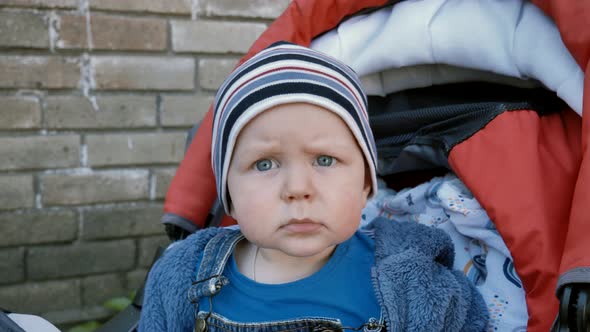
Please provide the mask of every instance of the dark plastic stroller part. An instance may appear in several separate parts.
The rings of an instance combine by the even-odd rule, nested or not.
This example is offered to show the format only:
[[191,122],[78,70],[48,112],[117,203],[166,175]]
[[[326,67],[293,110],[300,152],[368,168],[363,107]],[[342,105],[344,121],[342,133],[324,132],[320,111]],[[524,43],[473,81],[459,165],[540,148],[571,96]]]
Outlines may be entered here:
[[187,139],[185,145],[185,154],[190,145],[200,125],[200,122],[199,122],[190,129],[187,134]]
[[[223,208],[218,199],[216,199],[213,206],[206,219],[204,223],[204,228],[211,227],[220,227],[224,214]],[[185,229],[178,225],[169,223],[165,223],[165,229],[166,233],[171,241],[176,241],[184,239],[194,232]]]
[[205,222],[205,228],[208,227],[218,227],[220,226],[225,213],[223,209],[223,207],[218,199],[216,199],[212,208]]
[[[95,332],[131,332],[136,331],[139,323],[144,293],[145,284],[147,280],[147,274],[141,286],[138,290],[131,304],[125,308],[122,312],[120,312],[98,329]],[[157,260],[161,257],[165,250],[165,248],[160,246],[157,250],[154,258],[150,267],[154,265]]]
[[[168,236],[170,240],[174,241],[181,240],[189,236],[193,232],[184,228],[179,225],[170,223],[163,221],[165,226],[165,231]],[[204,227],[217,227],[220,225],[223,218],[223,208],[217,199],[213,206],[204,223]],[[188,148],[193,140],[194,136],[200,125],[200,123],[198,123],[189,130],[187,134],[187,138],[185,146],[185,153]]]
[[177,225],[173,224],[165,224],[165,231],[171,241],[176,241],[181,240],[187,237],[191,234],[190,232]]
[[95,331],[97,332],[129,332],[136,331],[139,323],[141,312],[141,308],[131,304],[122,311],[115,316],[104,325]]
[[378,173],[381,177],[398,175],[404,172],[403,182],[416,185],[411,176],[417,175],[424,179],[421,174],[440,173],[441,168],[451,172],[449,162],[449,153],[458,144],[468,139],[483,128],[491,121],[502,113],[525,109],[535,111],[540,117],[566,108],[563,102],[553,93],[541,88],[520,88],[490,83],[472,82],[452,84],[407,90],[382,96],[369,96],[369,119],[376,143],[378,159]]
[[590,332],[590,285],[588,284],[576,283],[565,286],[560,296],[560,306],[558,316],[556,332]]

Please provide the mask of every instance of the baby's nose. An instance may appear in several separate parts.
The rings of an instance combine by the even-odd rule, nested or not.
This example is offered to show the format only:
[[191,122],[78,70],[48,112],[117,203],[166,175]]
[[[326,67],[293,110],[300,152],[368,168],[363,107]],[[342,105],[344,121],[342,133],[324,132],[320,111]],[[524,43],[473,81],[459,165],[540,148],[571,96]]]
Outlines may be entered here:
[[304,167],[293,167],[290,169],[285,171],[284,178],[284,183],[282,193],[282,198],[289,201],[296,200],[308,200],[312,198],[314,193],[313,179],[308,168]]

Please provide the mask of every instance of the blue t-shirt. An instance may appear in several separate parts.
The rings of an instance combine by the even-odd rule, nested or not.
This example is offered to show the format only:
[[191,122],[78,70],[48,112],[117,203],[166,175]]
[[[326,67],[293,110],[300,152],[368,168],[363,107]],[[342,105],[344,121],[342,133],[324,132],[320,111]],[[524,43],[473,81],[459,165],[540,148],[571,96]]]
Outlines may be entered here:
[[[374,261],[374,241],[366,235],[358,231],[350,239],[337,246],[331,258],[319,271],[308,277],[293,282],[281,284],[264,284],[255,282],[239,272],[233,254],[224,270],[224,274],[230,281],[212,300],[214,312],[236,322],[254,322],[271,321],[310,317],[321,317],[339,319],[344,327],[358,327],[368,322],[370,318],[379,319],[381,311],[372,284],[371,271]],[[205,311],[209,309],[208,299],[200,299],[200,310]]]

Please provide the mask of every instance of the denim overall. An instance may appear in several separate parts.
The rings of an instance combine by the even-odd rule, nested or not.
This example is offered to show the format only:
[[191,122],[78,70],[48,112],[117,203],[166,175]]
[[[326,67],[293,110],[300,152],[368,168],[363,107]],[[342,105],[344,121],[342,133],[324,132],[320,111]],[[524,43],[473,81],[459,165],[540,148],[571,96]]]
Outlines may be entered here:
[[[339,319],[320,317],[307,317],[278,321],[245,323],[232,321],[214,312],[212,298],[230,281],[222,275],[224,268],[236,245],[244,236],[238,230],[232,230],[229,234],[225,231],[212,238],[206,246],[203,253],[196,280],[188,291],[188,298],[195,306],[195,332],[312,332],[325,332],[351,330],[373,332],[385,331],[384,326],[383,316],[379,319],[372,318],[366,323],[359,327],[343,327]],[[206,296],[209,300],[209,311],[199,311],[199,300]]]

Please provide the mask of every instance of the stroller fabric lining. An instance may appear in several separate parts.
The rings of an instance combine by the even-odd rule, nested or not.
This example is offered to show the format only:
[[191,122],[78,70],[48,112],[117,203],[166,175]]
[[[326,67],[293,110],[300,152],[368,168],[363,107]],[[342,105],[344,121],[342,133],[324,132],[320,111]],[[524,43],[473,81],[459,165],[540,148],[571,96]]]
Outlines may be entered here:
[[[554,92],[581,116],[584,75],[562,41],[557,27],[537,6],[525,1],[480,1],[430,0],[426,1],[405,1],[369,14],[356,17],[342,23],[336,28],[315,39],[311,47],[340,59],[351,66],[371,89],[368,93],[386,94],[398,90],[434,84],[473,80],[476,72],[452,69],[446,65],[490,72],[498,75],[483,74],[477,80],[501,81],[500,75],[521,79],[539,80],[546,87]],[[437,64],[431,67],[419,67],[425,64]]]

